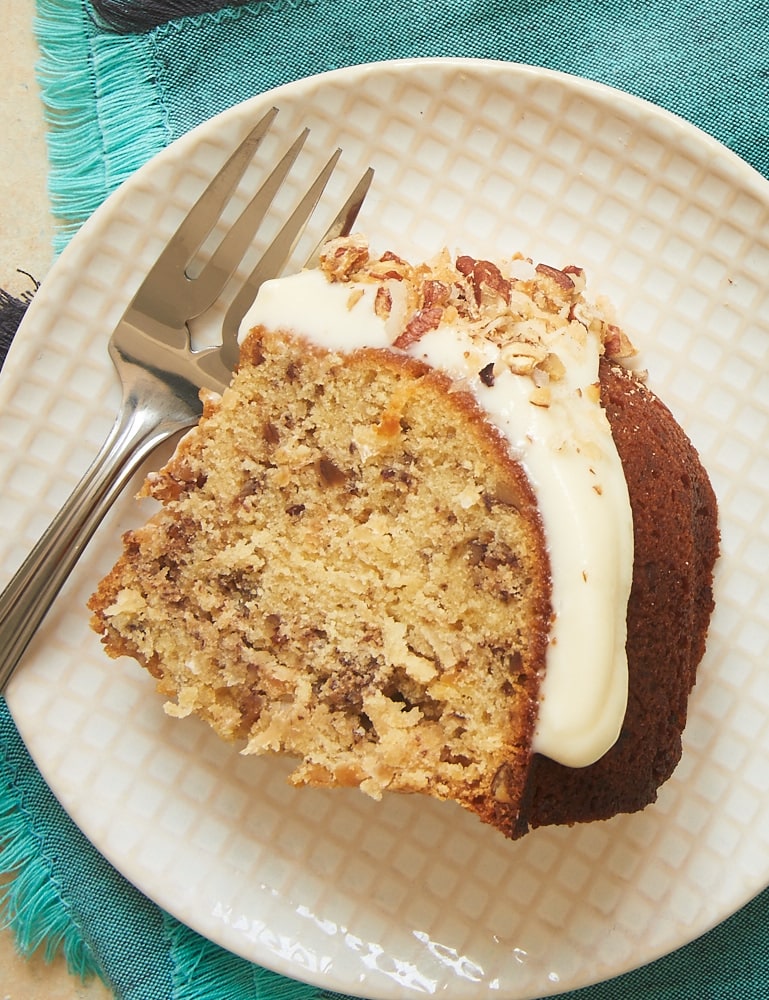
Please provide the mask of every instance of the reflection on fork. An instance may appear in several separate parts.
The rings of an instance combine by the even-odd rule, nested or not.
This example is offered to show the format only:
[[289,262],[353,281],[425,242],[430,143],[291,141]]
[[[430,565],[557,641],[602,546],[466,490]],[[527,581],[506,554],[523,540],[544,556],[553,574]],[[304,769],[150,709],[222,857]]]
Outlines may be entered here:
[[[270,173],[198,273],[193,274],[192,264],[220,218],[278,112],[273,108],[257,123],[210,182],[161,253],[126,310],[110,340],[108,349],[122,383],[122,403],[111,433],[87,472],[0,597],[0,691],[4,690],[28,644],[101,520],[142,460],[162,441],[197,422],[202,410],[198,392],[203,386],[219,390],[227,384],[238,355],[237,335],[240,323],[263,281],[281,274],[314,212],[342,153],[337,149],[277,231],[248,278],[240,285],[226,310],[218,346],[196,351],[191,348],[189,324],[212,308],[220,299],[268,217],[270,207],[297,159],[310,131],[305,128]],[[350,232],[374,175],[369,167],[329,225],[320,243]],[[307,262],[315,262],[317,247]]]

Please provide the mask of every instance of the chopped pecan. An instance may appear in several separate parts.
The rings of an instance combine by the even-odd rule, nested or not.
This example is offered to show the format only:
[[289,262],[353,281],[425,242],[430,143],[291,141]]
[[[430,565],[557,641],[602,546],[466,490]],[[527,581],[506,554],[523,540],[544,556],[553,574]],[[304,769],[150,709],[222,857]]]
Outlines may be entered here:
[[491,262],[486,260],[477,260],[469,256],[459,256],[455,265],[458,271],[467,277],[472,285],[476,303],[480,306],[485,290],[489,290],[500,296],[508,304],[510,300],[510,281],[503,276],[499,268]]
[[443,314],[443,307],[434,307],[418,310],[411,318],[401,334],[394,340],[394,347],[404,349],[421,339],[424,334],[438,327]]
[[265,441],[270,445],[276,445],[280,443],[280,433],[277,427],[270,421],[266,421],[263,426],[262,434]]
[[374,311],[377,317],[384,319],[388,317],[392,309],[392,296],[388,288],[381,284],[377,289],[375,297],[374,307]]
[[450,289],[448,285],[441,281],[434,279],[428,279],[423,282],[422,287],[423,308],[431,308],[435,306],[444,306],[448,303],[450,294]]
[[505,302],[509,302],[510,296],[510,281],[504,277],[498,267],[489,261],[479,260],[476,264],[473,272],[475,287],[476,301],[480,304],[483,293],[484,287],[491,289],[501,297]]
[[347,474],[341,469],[330,459],[322,456],[318,461],[317,465],[319,476],[324,485],[331,486],[337,486],[344,485],[347,480]]
[[389,279],[401,281],[405,280],[413,269],[409,262],[400,257],[391,251],[385,251],[378,259],[370,261],[367,270],[368,276],[377,280]]
[[497,802],[505,804],[512,803],[513,799],[511,788],[513,784],[513,772],[510,764],[502,764],[496,772],[492,780],[491,787],[491,792],[493,797]]
[[369,261],[369,250],[366,242],[363,238],[345,237],[329,241],[323,248],[320,258],[320,267],[330,280],[344,282],[349,280]]
[[561,270],[546,264],[542,263],[536,265],[535,269],[537,273],[548,276],[565,290],[570,291],[574,289],[574,282],[571,276],[572,273],[578,273],[574,270],[570,271],[565,270]]
[[393,252],[388,250],[383,253],[380,257],[380,261],[395,262],[405,267],[409,266],[407,261],[402,258]]
[[636,349],[625,333],[617,326],[613,324],[609,324],[604,339],[604,348],[606,356],[611,359],[620,359],[632,357],[637,353]]

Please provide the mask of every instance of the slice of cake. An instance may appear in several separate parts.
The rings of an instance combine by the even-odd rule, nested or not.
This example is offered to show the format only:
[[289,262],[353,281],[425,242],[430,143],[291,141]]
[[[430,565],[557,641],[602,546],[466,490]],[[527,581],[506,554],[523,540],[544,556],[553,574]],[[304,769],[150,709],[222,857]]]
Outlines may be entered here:
[[[625,398],[645,410],[658,404],[638,380],[605,364],[632,354],[632,346],[603,311],[585,302],[582,270],[535,265],[519,256],[498,264],[463,256],[413,266],[390,252],[373,258],[364,240],[350,237],[327,246],[320,269],[266,284],[246,322],[238,370],[223,396],[205,395],[204,417],[142,491],[162,504],[145,526],[126,535],[123,555],[89,602],[109,655],[131,655],[152,673],[172,715],[197,714],[246,753],[283,752],[298,761],[290,779],[297,785],[356,786],[378,799],[384,791],[419,792],[459,803],[512,837],[532,825],[597,818],[618,810],[586,806],[591,790],[584,786],[576,809],[568,775],[589,776],[619,743],[633,755],[626,714],[632,614],[635,508],[611,422],[630,427]],[[686,697],[702,650],[710,609],[710,578],[717,536],[712,502],[700,498],[702,545],[679,545],[671,562],[689,557],[687,612],[671,637],[690,632],[686,665],[674,659],[676,702],[660,753],[667,762],[679,752]],[[676,427],[677,453],[686,457],[691,492],[708,484],[690,445],[661,405],[656,428]],[[634,786],[632,809],[652,801],[663,770],[646,758],[655,776],[629,774],[624,755],[622,780]],[[640,631],[671,625],[648,609]],[[672,517],[666,530],[679,531],[685,518]],[[634,433],[648,441],[642,420]],[[607,385],[612,404],[600,405]]]

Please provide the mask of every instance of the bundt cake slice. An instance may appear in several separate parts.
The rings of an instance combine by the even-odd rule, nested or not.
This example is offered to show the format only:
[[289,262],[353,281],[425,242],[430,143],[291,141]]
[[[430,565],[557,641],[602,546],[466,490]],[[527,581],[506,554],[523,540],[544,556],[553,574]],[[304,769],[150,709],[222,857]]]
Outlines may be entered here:
[[88,603],[109,656],[133,656],[155,677],[172,716],[198,715],[246,754],[282,753],[295,759],[294,785],[357,786],[376,799],[388,791],[415,792],[459,803],[512,838],[536,826],[600,819],[646,806],[678,761],[688,696],[705,643],[718,538],[715,499],[698,457],[672,416],[638,378],[617,364],[634,351],[606,308],[586,301],[581,268],[556,268],[515,255],[500,264],[445,253],[415,266],[389,252],[373,258],[365,241],[353,237],[328,244],[319,270],[264,285],[244,328],[239,367],[223,395],[205,394],[203,418],[141,491],[161,506],[144,526],[125,535],[123,553]]

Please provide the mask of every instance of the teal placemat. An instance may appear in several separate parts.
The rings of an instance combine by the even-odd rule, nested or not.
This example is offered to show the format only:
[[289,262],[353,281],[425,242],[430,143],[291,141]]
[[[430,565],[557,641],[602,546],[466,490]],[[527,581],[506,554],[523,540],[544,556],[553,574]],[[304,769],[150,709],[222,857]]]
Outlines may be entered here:
[[[381,59],[455,55],[527,62],[598,80],[650,100],[700,126],[769,177],[769,3],[765,0],[651,0],[631,3],[626,0],[433,0],[266,0],[169,22],[143,34],[116,34],[104,29],[85,0],[38,0],[38,35],[43,53],[40,77],[50,122],[51,197],[58,222],[57,247],[61,247],[109,193],[147,159],[186,130],[236,102],[280,84],[321,71]],[[14,876],[2,889],[3,905],[23,950],[64,951],[74,972],[100,974],[122,1000],[271,1000],[324,997],[323,992],[264,971],[210,944],[147,901],[102,859],[62,811],[33,765],[3,703],[0,707],[0,866]],[[764,893],[733,917],[691,945],[643,969],[569,995],[572,1000],[717,1000],[757,1000],[769,994],[769,892]]]
[[430,0],[268,0],[169,22],[143,35],[118,35],[99,29],[85,0],[38,0],[41,39],[46,54],[41,78],[54,130],[50,145],[53,207],[63,223],[58,245],[141,163],[187,130],[241,100],[286,82],[340,67],[386,59],[441,56],[494,58],[538,65],[599,81],[652,101],[704,129],[769,178],[769,2],[763,0]]

